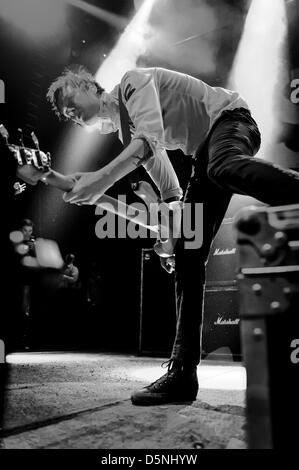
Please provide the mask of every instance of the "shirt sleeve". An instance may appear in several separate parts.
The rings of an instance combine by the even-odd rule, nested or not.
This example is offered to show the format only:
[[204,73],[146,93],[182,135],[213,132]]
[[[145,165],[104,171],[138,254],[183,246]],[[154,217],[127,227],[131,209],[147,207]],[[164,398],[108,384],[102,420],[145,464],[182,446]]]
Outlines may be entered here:
[[159,142],[164,141],[164,132],[163,121],[159,98],[153,75],[149,72],[138,70],[132,70],[125,74],[120,84],[123,100],[134,126],[135,130],[131,139],[143,138],[147,141],[153,153],[159,146]]
[[159,143],[164,141],[164,130],[163,121],[159,97],[154,78],[152,74],[142,70],[133,70],[126,73],[122,80],[120,85],[124,102],[135,129],[132,139],[142,138],[146,140],[152,152],[152,156],[143,163],[144,168],[149,174],[151,178],[158,188],[160,192],[162,200],[173,198],[182,198],[183,192],[180,186],[178,178],[170,161],[166,151]]
[[161,195],[161,199],[165,201],[168,199],[173,198],[181,199],[183,195],[183,192],[180,186],[178,178],[165,149],[157,149],[152,157],[143,164],[144,167],[159,190]]

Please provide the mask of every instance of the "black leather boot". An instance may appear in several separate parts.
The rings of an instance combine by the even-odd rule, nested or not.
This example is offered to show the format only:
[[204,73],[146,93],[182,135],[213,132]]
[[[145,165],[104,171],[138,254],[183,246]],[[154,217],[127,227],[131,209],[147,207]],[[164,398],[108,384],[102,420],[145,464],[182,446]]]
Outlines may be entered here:
[[188,402],[196,400],[198,390],[197,367],[186,364],[185,366],[181,363],[171,360],[168,363],[168,372],[151,384],[135,392],[131,396],[131,400],[133,404],[142,406],[147,405],[157,405],[178,402]]

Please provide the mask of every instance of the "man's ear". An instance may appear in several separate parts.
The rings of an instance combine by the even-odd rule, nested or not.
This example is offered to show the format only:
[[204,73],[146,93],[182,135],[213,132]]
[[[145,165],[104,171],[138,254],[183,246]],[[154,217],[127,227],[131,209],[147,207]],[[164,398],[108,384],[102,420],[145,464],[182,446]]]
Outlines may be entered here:
[[75,89],[70,85],[66,85],[64,91],[65,91],[64,96],[66,97],[70,97],[75,94]]
[[66,106],[68,106],[72,107],[73,105],[73,100],[80,91],[79,89],[75,88],[70,85],[67,84],[64,89],[63,97],[63,101]]
[[57,101],[57,106],[60,112],[61,114],[63,109],[63,108],[68,107],[69,103],[69,99],[74,95],[74,88],[70,85],[66,84],[63,88],[63,89],[60,90]]

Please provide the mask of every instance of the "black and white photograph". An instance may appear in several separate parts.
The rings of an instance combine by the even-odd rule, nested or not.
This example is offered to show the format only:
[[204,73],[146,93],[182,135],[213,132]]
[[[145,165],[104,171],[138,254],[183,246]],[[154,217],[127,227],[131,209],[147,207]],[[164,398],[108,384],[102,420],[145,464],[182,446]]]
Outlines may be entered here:
[[295,451],[298,439],[292,428],[299,420],[298,388],[299,346],[299,0],[0,0],[0,144],[2,204],[2,261],[0,333],[0,462],[21,451],[24,456],[49,458],[63,451],[74,461],[84,455],[81,463],[135,468],[150,465],[200,465],[205,455],[250,455],[259,450]]

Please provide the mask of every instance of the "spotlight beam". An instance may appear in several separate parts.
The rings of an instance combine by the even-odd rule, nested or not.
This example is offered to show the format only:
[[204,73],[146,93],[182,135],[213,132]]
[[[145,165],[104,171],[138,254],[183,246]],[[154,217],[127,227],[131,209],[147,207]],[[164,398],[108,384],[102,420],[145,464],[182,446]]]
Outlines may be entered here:
[[[120,33],[117,43],[103,63],[99,67],[96,76],[97,81],[108,91],[111,91],[114,86],[119,83],[124,73],[132,68],[136,67],[136,62],[139,56],[143,53],[145,46],[145,39],[148,29],[148,22],[154,3],[158,0],[145,0],[129,23],[121,17],[104,11],[100,8],[89,5],[81,0],[63,0],[99,18],[109,21],[111,20],[116,27],[125,28]],[[64,142],[60,142],[59,149],[57,149],[57,161],[61,163],[57,169],[63,173],[72,173],[76,171],[84,171],[84,167],[88,165],[96,147],[99,163],[101,162],[101,152],[107,153],[107,144],[109,144],[109,140],[106,135],[102,135],[100,144],[97,137],[98,133],[89,133],[85,131],[77,126],[73,126],[65,137]],[[61,209],[59,213],[59,218],[56,218],[56,226],[62,229],[65,225],[65,212],[62,205],[64,200],[60,199]],[[48,196],[47,207],[52,208],[57,212],[57,206],[58,202],[56,196],[52,192],[52,200],[50,195]],[[84,155],[84,161],[81,159]],[[63,222],[60,220],[64,217]]]
[[109,55],[99,68],[96,75],[96,79],[107,91],[111,91],[114,86],[119,83],[124,73],[131,69],[136,67],[136,63],[139,56],[143,54],[146,48],[146,37],[149,32],[148,21],[154,5],[157,0],[144,0],[144,1],[135,15],[125,29],[119,38],[115,46],[112,50]]
[[287,31],[286,12],[284,0],[252,0],[246,19],[243,33],[230,76],[228,87],[239,91],[248,103],[253,115],[259,126],[262,136],[262,143],[259,156],[267,159],[272,158],[268,151],[279,131],[279,97],[281,93],[281,83],[284,83],[284,68],[287,62],[284,52],[284,47]]
[[230,23],[228,24],[223,26],[209,31],[191,36],[175,43],[171,44],[171,47],[176,47],[199,38],[204,37],[210,34],[216,33],[216,32],[230,28],[231,28],[231,24]]
[[81,0],[66,0],[68,4],[72,6],[82,10],[87,13],[99,19],[104,21],[109,24],[113,25],[116,29],[123,30],[128,24],[128,20],[120,15],[115,14],[96,6],[87,3]]

